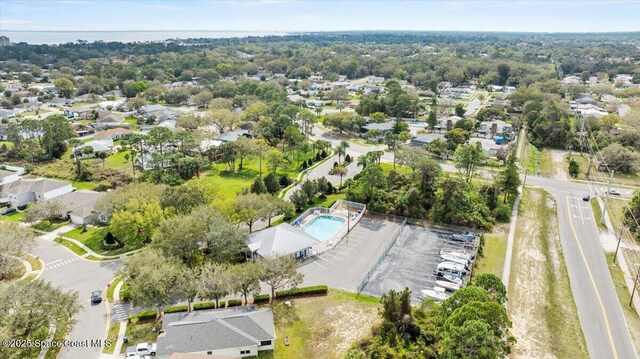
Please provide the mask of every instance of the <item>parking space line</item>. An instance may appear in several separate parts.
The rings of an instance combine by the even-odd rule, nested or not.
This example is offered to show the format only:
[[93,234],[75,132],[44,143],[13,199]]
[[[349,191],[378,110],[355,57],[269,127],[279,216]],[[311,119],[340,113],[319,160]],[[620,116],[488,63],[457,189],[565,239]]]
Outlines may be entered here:
[[319,260],[325,261],[334,266],[336,266],[336,264],[332,262],[325,258],[322,257],[324,256],[320,256],[319,258],[318,256]]

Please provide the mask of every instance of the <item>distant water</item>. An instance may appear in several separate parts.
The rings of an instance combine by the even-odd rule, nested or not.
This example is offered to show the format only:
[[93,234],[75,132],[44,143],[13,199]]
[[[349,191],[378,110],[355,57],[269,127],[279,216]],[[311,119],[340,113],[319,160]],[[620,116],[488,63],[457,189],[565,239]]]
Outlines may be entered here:
[[274,35],[281,36],[287,34],[283,32],[230,31],[5,31],[0,31],[0,34],[9,37],[12,43],[25,42],[32,44],[58,44],[78,41],[83,40],[90,42],[100,41],[109,42],[120,42],[127,43],[132,42],[161,41],[171,39],[206,38],[230,38],[256,36],[267,36]]

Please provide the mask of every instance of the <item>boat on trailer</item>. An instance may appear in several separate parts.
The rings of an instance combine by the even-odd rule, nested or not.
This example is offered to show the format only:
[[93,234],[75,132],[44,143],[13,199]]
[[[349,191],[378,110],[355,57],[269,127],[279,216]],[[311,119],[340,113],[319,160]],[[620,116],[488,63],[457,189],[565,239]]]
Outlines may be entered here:
[[426,297],[428,297],[435,300],[436,301],[442,301],[448,299],[450,296],[450,294],[446,293],[446,289],[441,287],[436,286],[432,289],[421,290],[421,293]]
[[444,288],[447,290],[452,292],[457,290],[461,288],[461,286],[452,282],[444,280],[436,280],[435,282],[437,286]]

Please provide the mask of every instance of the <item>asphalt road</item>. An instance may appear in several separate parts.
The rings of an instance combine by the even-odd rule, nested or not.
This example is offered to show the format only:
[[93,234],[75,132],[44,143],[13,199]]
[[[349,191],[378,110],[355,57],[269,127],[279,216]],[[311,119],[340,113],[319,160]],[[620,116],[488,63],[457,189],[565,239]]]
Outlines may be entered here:
[[[67,338],[72,341],[104,339],[106,333],[108,320],[106,294],[106,286],[113,278],[117,269],[121,266],[122,261],[111,261],[99,262],[87,261],[78,257],[73,253],[61,245],[41,236],[38,240],[38,244],[33,253],[41,258],[45,264],[45,269],[40,279],[49,282],[65,291],[77,291],[83,308],[75,318],[76,324]],[[65,359],[88,358],[98,358],[103,348],[99,347],[82,347],[78,348],[63,348],[58,358]],[[91,292],[95,290],[103,290],[104,302],[93,306],[89,300]]]
[[583,200],[584,194],[596,195],[597,190],[601,195],[603,190],[587,184],[529,176],[526,185],[540,186],[550,192],[556,198],[559,226],[560,238],[576,307],[591,358],[633,358],[637,357],[607,265],[592,207],[589,203]]

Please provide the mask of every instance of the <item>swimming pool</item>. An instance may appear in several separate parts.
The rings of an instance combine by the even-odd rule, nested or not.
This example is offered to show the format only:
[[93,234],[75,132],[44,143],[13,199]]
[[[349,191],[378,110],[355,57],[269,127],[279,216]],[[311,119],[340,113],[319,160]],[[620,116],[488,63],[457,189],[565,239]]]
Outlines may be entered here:
[[344,219],[326,215],[322,215],[315,218],[307,225],[303,229],[304,232],[308,234],[321,241],[326,241],[332,238],[335,233],[341,228],[345,221]]

